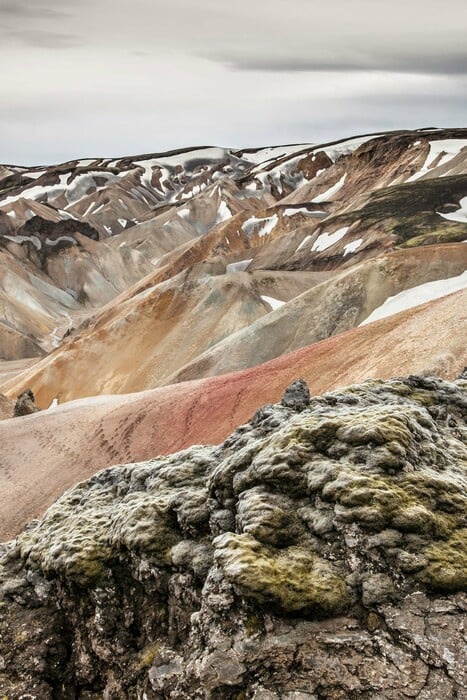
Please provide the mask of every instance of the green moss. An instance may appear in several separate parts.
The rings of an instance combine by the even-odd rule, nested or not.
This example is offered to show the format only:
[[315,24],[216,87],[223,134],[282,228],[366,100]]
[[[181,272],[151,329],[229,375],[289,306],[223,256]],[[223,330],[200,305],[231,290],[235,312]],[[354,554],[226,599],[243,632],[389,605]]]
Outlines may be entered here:
[[437,537],[446,537],[461,524],[466,501],[459,493],[452,493],[451,509],[457,508],[457,512],[444,512],[439,506],[444,504],[447,499],[445,491],[447,487],[445,482],[426,479],[419,475],[402,476],[401,478],[367,475],[350,470],[339,476],[337,480],[329,482],[323,489],[323,495],[326,499],[336,501],[350,510],[346,513],[339,514],[343,520],[365,523],[379,529],[388,527],[409,533],[415,533]]
[[92,583],[96,584],[103,579],[106,570],[103,562],[96,559],[92,559],[88,560],[78,560],[70,573],[74,574],[75,578],[84,583]]
[[154,660],[160,649],[160,643],[155,642],[148,645],[141,650],[138,655],[138,658],[135,665],[136,670],[140,671],[144,669],[150,668],[153,664]]
[[242,690],[235,694],[234,699],[235,700],[247,700],[248,697],[247,692],[246,690]]
[[461,228],[462,224],[453,224],[449,225],[448,220],[443,220],[447,223],[442,224],[427,226],[427,231],[410,238],[400,245],[401,248],[411,248],[426,245],[430,245],[464,241],[465,233]]
[[349,603],[349,593],[346,583],[336,570],[325,560],[321,558],[310,548],[303,546],[294,546],[281,550],[262,545],[249,535],[238,535],[229,533],[215,539],[216,558],[230,581],[239,587],[246,597],[251,597],[261,602],[273,602],[287,612],[310,611],[331,614],[343,610]]
[[362,236],[366,231],[377,230],[395,237],[398,247],[409,248],[425,245],[462,241],[465,237],[465,225],[460,222],[455,222],[445,219],[438,214],[444,205],[459,201],[465,194],[467,183],[467,174],[447,177],[423,180],[382,188],[373,192],[369,200],[362,209],[328,219],[328,223],[338,226],[349,225],[358,221],[358,227],[355,232]]
[[467,529],[463,529],[454,533],[447,541],[436,543],[428,547],[424,552],[427,559],[428,563],[422,574],[422,578],[427,585],[436,590],[446,592],[462,591],[467,589]]

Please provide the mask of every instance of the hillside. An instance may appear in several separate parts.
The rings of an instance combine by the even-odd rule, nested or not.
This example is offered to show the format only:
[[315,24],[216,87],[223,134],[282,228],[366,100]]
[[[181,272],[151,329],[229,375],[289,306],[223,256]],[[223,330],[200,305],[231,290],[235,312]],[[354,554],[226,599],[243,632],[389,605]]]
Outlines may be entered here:
[[[42,409],[55,399],[61,402],[89,396],[140,391],[172,383],[245,369],[359,326],[391,297],[444,280],[444,285],[418,293],[421,302],[465,286],[466,253],[467,129],[434,129],[361,136],[332,143],[237,150],[209,147],[120,158],[77,160],[46,168],[0,167],[0,354],[0,392],[13,399],[25,388],[32,388]],[[31,359],[24,371],[15,363]]]
[[15,536],[30,519],[42,515],[45,509],[70,486],[115,463],[150,459],[155,455],[166,454],[197,444],[209,444],[224,440],[236,426],[250,419],[258,406],[279,400],[286,386],[299,376],[307,381],[313,395],[370,378],[387,378],[404,374],[438,375],[454,380],[467,363],[466,329],[467,325],[467,291],[464,290],[387,317],[254,367],[231,374],[181,383],[134,394],[102,396],[68,402],[25,418],[0,422],[0,444],[2,448],[0,467],[0,540]]

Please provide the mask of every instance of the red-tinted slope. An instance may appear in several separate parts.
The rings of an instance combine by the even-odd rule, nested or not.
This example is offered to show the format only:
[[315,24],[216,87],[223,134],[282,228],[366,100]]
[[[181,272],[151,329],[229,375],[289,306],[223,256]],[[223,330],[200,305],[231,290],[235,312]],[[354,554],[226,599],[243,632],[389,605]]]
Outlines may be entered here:
[[223,440],[235,427],[248,419],[259,406],[279,400],[286,386],[297,377],[305,378],[314,394],[372,377],[377,378],[426,372],[453,379],[467,363],[465,340],[467,328],[467,291],[463,291],[353,330],[244,371],[160,388],[138,394],[95,398],[74,402],[28,417],[0,422],[0,541],[14,535],[27,521],[43,512],[50,503],[68,487],[106,466],[146,459],[159,454],[172,452],[196,443],[215,443]]

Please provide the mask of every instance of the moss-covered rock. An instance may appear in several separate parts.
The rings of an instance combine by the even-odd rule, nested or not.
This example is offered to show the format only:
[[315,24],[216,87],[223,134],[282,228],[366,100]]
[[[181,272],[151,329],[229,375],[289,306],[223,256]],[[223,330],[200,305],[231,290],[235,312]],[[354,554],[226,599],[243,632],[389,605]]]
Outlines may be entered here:
[[215,541],[216,559],[229,580],[236,585],[247,596],[251,596],[260,602],[271,602],[276,604],[286,612],[313,612],[323,615],[335,614],[343,610],[350,602],[349,590],[342,576],[332,565],[305,546],[293,546],[279,550],[262,545],[254,538],[245,534],[236,535],[232,533],[220,536]]
[[[285,405],[265,406],[218,447],[197,447],[147,462],[106,469],[65,493],[46,513],[1,550],[0,576],[0,693],[16,698],[34,682],[45,697],[115,697],[175,697],[229,699],[245,689],[250,699],[258,688],[284,687],[284,670],[298,681],[290,692],[301,689],[300,678],[314,679],[307,688],[333,696],[333,681],[326,670],[338,663],[348,697],[352,687],[386,699],[375,679],[374,663],[380,676],[399,684],[401,664],[408,671],[399,692],[419,674],[419,692],[429,673],[420,657],[419,644],[433,668],[449,668],[449,680],[430,680],[440,698],[460,687],[458,645],[460,623],[461,593],[467,589],[466,517],[467,511],[467,380],[449,383],[432,377],[410,377],[384,381],[372,381],[313,398],[300,413]],[[416,626],[422,618],[433,615],[430,634]],[[348,669],[356,663],[362,679],[357,687]],[[410,622],[401,622],[396,612],[410,606]],[[401,647],[397,639],[414,634],[411,643]],[[31,646],[27,632],[29,621],[36,641]],[[385,633],[392,624],[395,635]]]

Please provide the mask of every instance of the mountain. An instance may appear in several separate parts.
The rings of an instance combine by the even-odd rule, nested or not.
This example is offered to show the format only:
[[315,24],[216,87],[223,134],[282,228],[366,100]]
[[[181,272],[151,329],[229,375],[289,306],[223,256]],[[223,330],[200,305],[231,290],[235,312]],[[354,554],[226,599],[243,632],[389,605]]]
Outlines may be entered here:
[[[393,297],[406,292],[422,301],[463,288],[466,257],[467,129],[432,129],[361,136],[332,143],[237,150],[209,147],[115,159],[101,158],[72,161],[57,166],[28,168],[7,165],[0,168],[0,358],[0,391],[12,399],[25,388],[32,388],[42,409],[56,399],[61,402],[92,395],[141,391],[180,381],[241,370],[356,327]],[[466,329],[460,318],[459,334]]]
[[466,575],[465,488],[467,382],[413,376],[385,381],[371,380],[310,399],[303,381],[289,386],[280,404],[264,406],[219,446],[195,446],[167,457],[107,469],[67,491],[39,521],[32,522],[15,540],[1,547],[0,580],[2,607],[0,622],[0,691],[7,698],[138,698],[299,700],[312,698],[411,697],[432,700],[462,697],[467,682],[464,632]]

